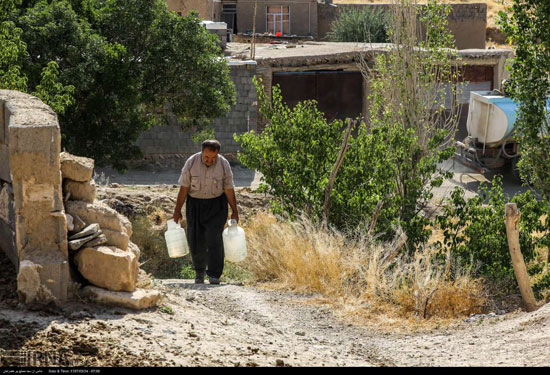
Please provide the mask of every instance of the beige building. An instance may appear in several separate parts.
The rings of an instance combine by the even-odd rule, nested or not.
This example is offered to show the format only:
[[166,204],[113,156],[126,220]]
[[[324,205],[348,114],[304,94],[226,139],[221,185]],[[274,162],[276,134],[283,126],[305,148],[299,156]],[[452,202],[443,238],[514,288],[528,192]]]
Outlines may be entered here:
[[169,9],[181,15],[187,15],[192,10],[198,11],[201,18],[209,20],[226,22],[231,33],[244,33],[251,32],[253,28],[254,12],[256,21],[256,33],[269,33],[276,35],[317,36],[317,0],[166,0]]
[[222,1],[210,0],[165,0],[169,10],[176,12],[178,15],[185,16],[189,14],[191,10],[198,11],[201,19],[210,20],[215,20],[220,17],[219,10]]
[[[225,22],[230,33],[235,34],[250,34],[253,29],[253,21],[255,17],[255,30],[257,34],[267,33],[275,36],[287,36],[312,37],[318,40],[325,40],[331,24],[342,9],[353,7],[357,8],[370,7],[385,8],[390,4],[374,3],[331,4],[331,1],[307,0],[166,0],[169,9],[181,15],[187,15],[192,10],[198,11],[201,19]],[[457,49],[485,48],[485,40],[487,21],[487,3],[454,3],[448,19],[449,27],[455,38]]]

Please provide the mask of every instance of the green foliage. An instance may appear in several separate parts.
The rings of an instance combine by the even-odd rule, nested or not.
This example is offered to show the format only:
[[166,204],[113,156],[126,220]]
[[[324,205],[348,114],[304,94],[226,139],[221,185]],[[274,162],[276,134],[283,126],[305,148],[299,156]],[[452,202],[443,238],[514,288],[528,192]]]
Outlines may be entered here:
[[[165,123],[168,119],[168,110],[186,125],[202,125],[228,112],[235,97],[234,86],[229,76],[229,69],[218,46],[216,37],[201,26],[196,14],[181,18],[168,10],[164,0],[43,0],[23,2],[13,20],[22,31],[21,38],[27,45],[28,57],[24,60],[23,68],[30,86],[43,97],[50,97],[52,106],[65,105],[66,109],[59,117],[63,138],[63,146],[70,152],[94,158],[98,165],[110,164],[124,170],[124,161],[141,156],[141,152],[134,144],[141,133],[153,125]],[[62,86],[57,86],[46,78],[57,75]],[[58,65],[57,73],[47,64],[54,60]],[[52,92],[51,88],[58,88],[57,92]]]
[[[428,228],[429,220],[423,212],[432,196],[432,189],[441,185],[449,173],[438,166],[453,155],[452,141],[458,122],[458,109],[455,105],[445,106],[448,86],[452,89],[451,95],[456,95],[459,89],[456,84],[458,59],[455,52],[445,49],[454,45],[446,21],[451,8],[431,2],[422,8],[422,13],[418,14],[418,4],[410,0],[401,0],[391,8],[392,26],[389,33],[393,46],[388,47],[387,53],[378,55],[373,67],[363,63],[370,85],[368,125],[359,132],[357,158],[353,163],[356,167],[354,182],[358,183],[367,176],[376,178],[370,183],[386,187],[384,194],[370,195],[371,199],[380,199],[384,204],[381,214],[383,233],[394,234],[390,229],[401,225],[408,237],[410,250],[428,239],[430,232]],[[419,38],[417,18],[425,25],[425,37]],[[362,168],[370,172],[361,177]],[[369,154],[374,147],[379,155]],[[368,200],[368,190],[361,200]]]
[[520,145],[521,159],[519,163],[520,174],[524,180],[530,182],[546,199],[550,199],[550,156],[548,152],[550,144],[550,112],[548,106],[548,96],[550,92],[550,2],[546,0],[512,0],[511,13],[499,12],[500,24],[510,40],[516,47],[511,73],[512,83],[510,93],[512,98],[519,102],[518,113],[515,130],[515,135]]
[[250,132],[234,136],[240,144],[239,160],[247,167],[259,170],[263,175],[260,191],[269,192],[280,199],[275,205],[275,211],[279,213],[284,212],[294,216],[300,210],[317,217],[321,216],[324,199],[324,189],[328,183],[328,179],[338,153],[343,137],[341,120],[328,123],[313,101],[300,102],[293,110],[284,104],[279,87],[274,87],[271,100],[266,94],[261,82],[254,78],[258,96],[259,110],[269,123],[262,133]]
[[[465,198],[463,189],[457,187],[452,193],[450,198],[443,208],[442,214],[437,217],[437,222],[443,231],[444,239],[440,245],[451,250],[453,254],[459,258],[463,265],[473,265],[478,267],[479,274],[490,278],[507,287],[516,287],[512,264],[507,239],[505,221],[505,204],[509,202],[516,203],[521,214],[519,225],[520,233],[520,247],[526,263],[534,261],[536,265],[536,247],[548,247],[550,243],[550,235],[548,223],[545,224],[541,217],[549,212],[549,206],[547,202],[539,200],[531,190],[521,194],[516,194],[512,199],[502,191],[502,178],[497,176],[493,180],[490,188],[485,184],[481,184],[478,190],[478,195],[468,199]],[[529,271],[533,274],[541,272],[541,268],[531,267]]]
[[63,86],[58,80],[59,72],[57,63],[51,60],[42,72],[42,78],[40,84],[36,86],[36,92],[31,93],[46,103],[48,103],[55,112],[59,114],[64,114],[66,108],[73,104],[73,99],[72,95],[74,92],[74,86]]
[[337,13],[336,19],[331,23],[331,30],[327,35],[330,41],[337,42],[359,42],[382,43],[388,42],[388,34],[387,30],[389,21],[386,13],[375,7],[364,7],[360,8],[352,7],[345,7]]
[[[431,190],[442,183],[448,174],[437,166],[453,154],[450,145],[457,120],[456,113],[447,114],[444,102],[446,85],[455,78],[450,56],[439,49],[449,40],[438,35],[432,39],[429,24],[427,38],[421,41],[409,33],[409,27],[417,27],[416,15],[411,18],[404,17],[412,8],[398,8],[394,15],[391,36],[403,42],[377,57],[373,68],[364,63],[365,70],[372,69],[369,75],[370,89],[368,123],[358,123],[355,136],[351,137],[346,155],[337,176],[330,199],[329,223],[340,229],[354,229],[368,224],[372,219],[378,204],[382,204],[374,231],[385,239],[393,238],[398,227],[402,227],[408,236],[410,249],[427,240],[430,234],[429,221],[423,211],[432,195]],[[343,121],[328,122],[312,101],[305,101],[290,109],[284,102],[279,89],[274,86],[271,100],[256,80],[260,112],[268,123],[263,133],[250,132],[234,138],[241,144],[240,160],[245,166],[259,170],[263,176],[262,191],[267,191],[279,199],[274,203],[276,213],[284,212],[293,216],[298,211],[304,211],[314,219],[322,219],[324,204],[324,194],[344,137]],[[427,7],[426,16],[447,18],[441,8]],[[433,25],[439,33],[444,32],[440,26],[446,24],[442,21]]]
[[191,138],[194,143],[198,144],[202,144],[203,141],[210,139],[214,139],[216,138],[216,134],[215,129],[214,129],[210,127],[204,127],[206,128],[199,129],[194,133],[192,134]]
[[[3,0],[0,5],[0,88],[4,89],[15,90],[26,92],[31,91],[34,86],[29,87],[27,73],[24,68],[24,66],[29,56],[27,49],[27,45],[22,38],[23,33],[22,29],[16,26],[12,19],[16,18],[15,6],[20,5],[21,1]],[[71,105],[73,99],[72,94],[74,87],[70,86],[63,86],[58,80],[58,64],[54,61],[49,61],[45,67],[39,73],[41,77],[40,83],[35,87],[36,91],[32,94],[37,96],[52,107],[52,109],[58,113],[63,113],[67,107]]]

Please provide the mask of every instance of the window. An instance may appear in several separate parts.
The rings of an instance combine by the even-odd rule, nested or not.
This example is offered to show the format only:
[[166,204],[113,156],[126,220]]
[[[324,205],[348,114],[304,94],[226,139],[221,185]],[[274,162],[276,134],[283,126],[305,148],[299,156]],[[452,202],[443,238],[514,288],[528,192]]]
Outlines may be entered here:
[[267,31],[272,34],[277,35],[277,33],[281,33],[281,35],[290,34],[290,6],[267,6]]

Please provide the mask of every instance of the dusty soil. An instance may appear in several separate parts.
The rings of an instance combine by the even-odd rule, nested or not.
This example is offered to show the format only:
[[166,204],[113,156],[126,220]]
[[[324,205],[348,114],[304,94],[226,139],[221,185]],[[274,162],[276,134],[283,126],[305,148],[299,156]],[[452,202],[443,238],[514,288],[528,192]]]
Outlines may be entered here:
[[[68,304],[62,307],[48,306],[23,307],[17,300],[14,268],[0,251],[0,366],[250,366],[550,366],[550,303],[533,313],[517,311],[501,315],[492,314],[472,317],[447,328],[427,332],[391,333],[378,327],[351,323],[326,306],[313,303],[318,296],[267,290],[260,285],[224,284],[218,285],[194,285],[191,280],[153,280],[153,287],[163,291],[164,297],[159,307],[138,312],[121,308],[96,305],[84,300]],[[98,193],[101,199],[116,199],[128,209],[154,212],[158,208],[171,214],[177,187],[164,186],[139,189],[121,186],[101,186]],[[267,198],[255,195],[245,188],[238,191],[244,217],[267,203]]]
[[[266,290],[251,286],[224,284],[217,286],[191,284],[190,280],[155,280],[155,287],[163,291],[164,299],[158,308],[139,312],[96,305],[84,301],[72,303],[61,308],[48,307],[35,311],[11,304],[15,300],[4,299],[0,308],[0,365],[109,366],[504,366],[550,366],[550,304],[533,313],[517,312],[501,316],[473,318],[448,329],[426,333],[392,334],[381,332],[377,328],[353,325],[335,316],[329,308],[308,303],[314,297]],[[2,296],[13,296],[15,284],[2,287]],[[3,261],[4,272],[9,264]]]

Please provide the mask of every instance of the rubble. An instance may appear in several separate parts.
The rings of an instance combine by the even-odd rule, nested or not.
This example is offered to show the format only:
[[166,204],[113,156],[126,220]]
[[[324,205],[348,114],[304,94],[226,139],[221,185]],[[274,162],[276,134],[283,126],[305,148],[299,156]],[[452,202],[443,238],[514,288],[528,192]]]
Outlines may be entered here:
[[92,299],[94,302],[139,310],[157,306],[162,299],[162,295],[159,291],[155,290],[136,289],[131,292],[110,291],[92,286],[85,286],[82,291],[82,296]]
[[64,179],[68,179],[79,182],[89,182],[92,178],[94,166],[94,160],[89,158],[75,156],[65,152],[60,153],[60,159],[62,176]]
[[79,182],[71,180],[72,179],[65,178],[63,182],[63,190],[65,194],[70,193],[69,200],[78,200],[87,202],[91,203],[94,201],[96,193],[96,185],[94,180],[83,182]]

